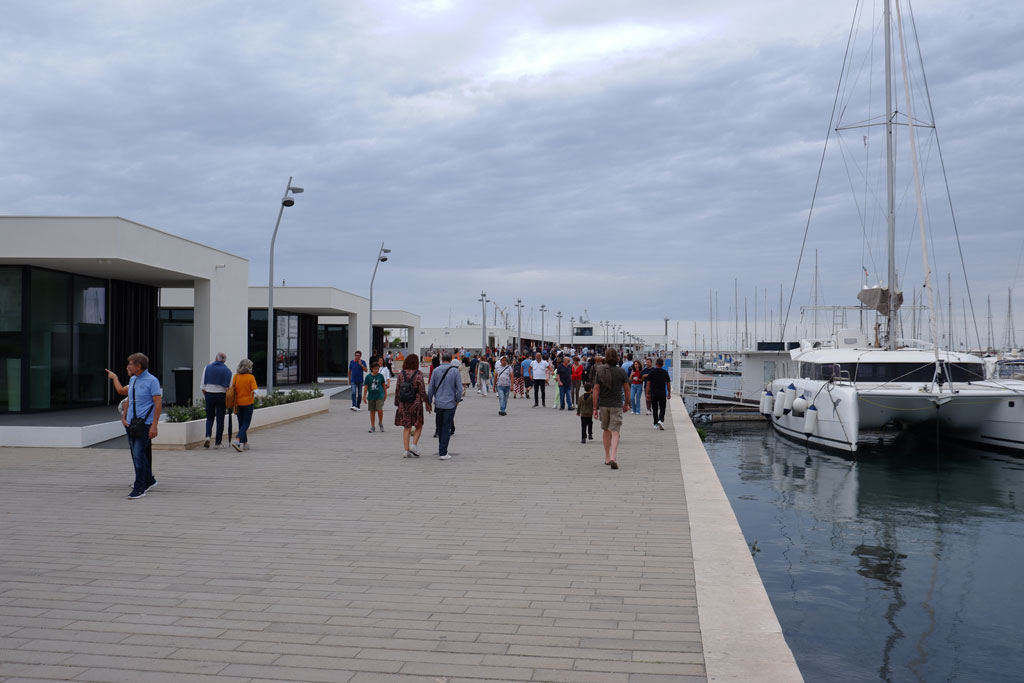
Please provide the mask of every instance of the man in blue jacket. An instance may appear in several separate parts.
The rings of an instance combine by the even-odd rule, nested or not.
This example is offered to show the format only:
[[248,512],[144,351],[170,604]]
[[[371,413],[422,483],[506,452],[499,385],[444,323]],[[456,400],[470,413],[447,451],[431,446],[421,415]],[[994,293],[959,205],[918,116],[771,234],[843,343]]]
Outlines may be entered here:
[[455,411],[458,404],[462,399],[462,383],[459,370],[451,363],[452,355],[449,351],[442,354],[443,363],[433,371],[427,390],[428,401],[434,406],[439,442],[439,459],[447,461],[451,457],[448,453],[448,448]]
[[215,361],[207,365],[204,371],[200,389],[204,395],[206,412],[206,422],[204,448],[210,448],[211,435],[214,421],[216,419],[216,426],[215,449],[225,448],[222,442],[225,415],[226,411],[226,393],[231,383],[232,373],[225,363],[227,357],[225,353],[221,352],[216,354]]
[[[122,417],[122,422],[129,432],[129,444],[136,476],[129,499],[137,499],[145,496],[147,491],[158,484],[152,471],[152,463],[149,458],[151,440],[158,436],[158,425],[162,408],[162,392],[159,380],[148,371],[148,357],[141,353],[133,353],[128,358],[126,370],[130,378],[128,387],[121,385],[117,374],[107,369],[106,373],[113,382],[115,390],[119,395],[128,396],[130,402],[127,411]],[[144,424],[136,434],[129,423],[137,418]]]

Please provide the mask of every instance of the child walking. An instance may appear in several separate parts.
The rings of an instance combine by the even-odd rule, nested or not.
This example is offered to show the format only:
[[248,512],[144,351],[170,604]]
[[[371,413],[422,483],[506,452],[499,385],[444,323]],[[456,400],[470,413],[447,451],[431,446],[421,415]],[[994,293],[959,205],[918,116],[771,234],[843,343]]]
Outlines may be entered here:
[[581,428],[581,443],[586,443],[588,439],[593,441],[593,415],[594,411],[592,390],[594,386],[589,381],[583,384],[584,393],[580,397],[577,406],[577,415],[580,416]]
[[370,368],[370,374],[366,377],[363,389],[363,399],[367,404],[370,417],[371,427],[368,431],[373,434],[376,430],[373,418],[376,414],[379,431],[383,432],[383,407],[387,394],[388,382],[380,371],[380,363],[372,362]]

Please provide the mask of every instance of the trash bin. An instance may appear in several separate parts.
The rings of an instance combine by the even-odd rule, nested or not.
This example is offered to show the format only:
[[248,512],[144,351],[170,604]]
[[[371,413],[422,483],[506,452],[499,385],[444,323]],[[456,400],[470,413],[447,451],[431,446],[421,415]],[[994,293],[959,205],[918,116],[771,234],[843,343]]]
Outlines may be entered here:
[[177,367],[173,368],[175,392],[175,403],[179,405],[190,405],[193,397],[193,371],[191,367]]

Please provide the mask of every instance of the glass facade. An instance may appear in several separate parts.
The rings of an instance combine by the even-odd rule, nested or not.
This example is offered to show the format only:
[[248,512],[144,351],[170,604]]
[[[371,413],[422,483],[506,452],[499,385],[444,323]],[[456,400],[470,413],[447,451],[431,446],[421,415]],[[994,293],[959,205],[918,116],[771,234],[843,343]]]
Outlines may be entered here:
[[329,377],[346,377],[348,368],[348,325],[338,325],[320,324],[318,328],[318,342],[317,346],[319,374]]
[[[275,386],[293,385],[299,383],[299,315],[275,310],[276,332]],[[249,330],[248,357],[253,363],[253,374],[259,386],[266,387],[267,359],[267,310],[251,309],[249,313]]]
[[103,404],[106,400],[107,382],[104,372],[107,348],[107,283],[103,280],[33,267],[0,267],[0,412],[24,412]]

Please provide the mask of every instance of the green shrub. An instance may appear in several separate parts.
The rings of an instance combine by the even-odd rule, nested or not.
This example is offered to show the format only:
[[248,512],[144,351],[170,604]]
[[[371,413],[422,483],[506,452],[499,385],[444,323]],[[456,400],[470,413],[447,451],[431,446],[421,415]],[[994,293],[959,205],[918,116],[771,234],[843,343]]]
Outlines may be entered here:
[[187,422],[206,418],[206,414],[205,407],[197,405],[169,405],[164,412],[167,416],[167,421],[173,423]]

